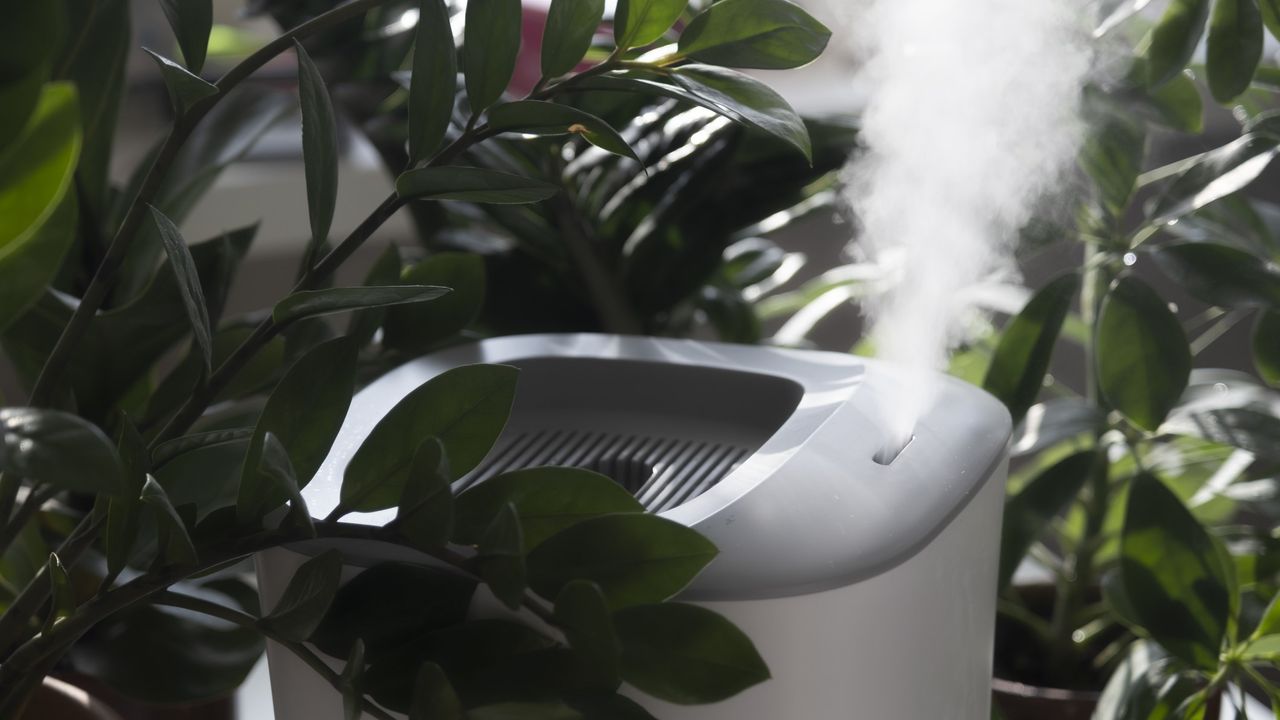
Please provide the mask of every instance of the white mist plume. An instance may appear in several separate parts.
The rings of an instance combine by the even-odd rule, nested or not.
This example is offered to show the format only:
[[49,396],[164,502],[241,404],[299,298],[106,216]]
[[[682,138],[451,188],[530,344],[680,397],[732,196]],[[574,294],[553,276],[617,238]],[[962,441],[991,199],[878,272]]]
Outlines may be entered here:
[[[858,83],[868,93],[861,134],[864,150],[850,165],[848,199],[857,216],[861,232],[852,251],[890,269],[892,286],[868,306],[877,356],[917,371],[944,368],[949,350],[960,340],[972,307],[964,299],[976,285],[997,273],[1013,273],[1012,252],[1017,233],[1046,194],[1062,181],[1073,163],[1084,128],[1079,116],[1080,92],[1092,65],[1087,33],[1081,30],[1084,3],[1077,0],[873,0],[857,3],[853,43],[864,60]],[[896,442],[909,440],[917,418],[928,409],[937,389],[927,383],[911,382],[900,404],[886,410],[886,428]]]

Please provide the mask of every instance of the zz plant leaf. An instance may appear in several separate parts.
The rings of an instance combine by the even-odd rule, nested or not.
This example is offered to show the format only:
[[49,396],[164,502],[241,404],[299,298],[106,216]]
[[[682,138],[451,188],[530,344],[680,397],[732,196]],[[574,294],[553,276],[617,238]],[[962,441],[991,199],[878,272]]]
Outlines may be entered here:
[[602,21],[605,4],[604,0],[551,0],[542,42],[541,59],[541,71],[545,78],[557,77],[568,73],[576,67],[589,49],[595,33]]
[[419,0],[419,17],[414,36],[414,51],[409,96],[408,140],[410,160],[415,163],[428,159],[439,147],[447,132],[454,107],[457,67],[455,43],[446,0]]
[[614,34],[617,47],[624,50],[645,46],[661,38],[680,16],[687,6],[687,0],[618,0],[614,16]]
[[466,365],[446,371],[409,393],[378,422],[352,458],[346,469],[341,490],[341,511],[374,511],[392,507],[400,498],[409,479],[413,453],[422,438],[437,437],[443,445],[453,471],[459,477],[473,469],[487,453],[505,425],[514,396],[518,371],[514,367],[498,365]]
[[273,319],[277,326],[284,326],[302,319],[357,310],[427,302],[444,296],[452,291],[447,287],[414,284],[365,287],[345,287],[295,292],[278,303],[272,311]]
[[296,642],[308,640],[319,625],[337,593],[340,583],[343,564],[341,554],[335,550],[329,550],[305,562],[298,568],[270,613],[263,618],[263,623],[275,633]]
[[1137,425],[1153,432],[1173,408],[1187,384],[1191,366],[1191,356],[1186,337],[1178,321],[1161,298],[1146,284],[1133,276],[1118,279],[1103,300],[1097,326],[1097,360],[1098,382],[1107,401]]
[[522,8],[521,0],[477,0],[466,4],[466,40],[462,53],[463,68],[468,99],[474,114],[479,114],[495,103],[505,90],[513,75],[521,42]]
[[126,492],[108,499],[107,522],[104,544],[108,575],[114,577],[124,570],[136,543],[141,506],[140,494],[152,467],[145,442],[130,418],[122,413],[119,419],[117,433],[117,446],[122,468]]
[[426,662],[419,670],[415,680],[411,707],[409,714],[409,720],[464,720],[466,716],[462,704],[442,668],[434,662]]
[[514,610],[520,607],[527,584],[527,575],[519,517],[511,504],[506,504],[495,516],[480,541],[476,561],[480,576],[500,601],[510,609]]
[[218,88],[199,77],[172,60],[148,49],[143,48],[159,65],[174,111],[180,115],[184,115],[197,103],[218,94]]
[[398,532],[414,546],[424,550],[445,546],[452,534],[454,523],[454,499],[450,485],[452,474],[449,468],[443,445],[438,438],[430,437],[423,441],[415,450],[409,474],[398,505],[396,525]]
[[722,0],[709,6],[695,17],[682,32],[679,41],[679,53],[698,62],[738,68],[785,69],[799,67],[815,60],[825,49],[832,32],[798,6],[785,0]]
[[212,0],[161,0],[160,4],[177,40],[187,67],[193,73],[199,73],[205,62],[213,20]]
[[614,624],[621,643],[621,666],[623,679],[640,690],[667,701],[679,704],[711,703],[725,699],[770,678],[770,671],[749,638],[725,618],[711,610],[691,604],[670,602],[625,608],[614,613]]
[[566,584],[555,599],[554,616],[557,625],[564,633],[571,647],[583,657],[585,665],[600,677],[602,689],[611,691],[617,688],[620,681],[619,666],[620,642],[613,626],[612,614],[602,591],[595,583],[583,580],[575,580]]
[[799,116],[779,94],[754,78],[734,70],[707,65],[691,64],[672,70],[672,79],[677,85],[691,94],[703,98],[718,107],[722,113],[739,122],[755,127],[788,143],[801,152],[807,161],[812,162],[812,145],[807,128]]
[[103,493],[117,495],[131,490],[120,458],[114,445],[96,426],[77,416],[61,411],[30,408],[0,408],[0,472],[67,490],[92,494]]
[[571,580],[582,579],[592,581],[599,585],[611,608],[664,601],[679,592],[716,556],[718,550],[709,540],[687,527],[654,515],[644,514],[613,514],[585,520],[556,533],[531,551],[528,556],[529,585],[541,596],[553,599]]
[[584,111],[566,105],[536,100],[522,100],[499,105],[490,112],[489,125],[492,130],[504,132],[516,132],[541,136],[551,136],[571,134],[578,135],[591,144],[613,154],[640,161],[635,152],[621,135],[602,119]]
[[1080,285],[1079,274],[1071,273],[1054,279],[1037,293],[1003,331],[983,384],[984,388],[1005,403],[1017,424],[1035,402],[1048,369],[1051,357],[1064,321]]
[[190,322],[195,342],[200,349],[206,372],[210,369],[213,346],[209,315],[195,262],[177,226],[158,210],[152,207],[151,216],[161,240],[171,268],[175,274],[179,291]]
[[1196,667],[1210,671],[1216,670],[1222,641],[1226,633],[1232,600],[1229,596],[1227,570],[1223,566],[1213,540],[1178,497],[1156,476],[1145,472],[1135,476],[1130,486],[1120,546],[1120,569],[1125,595],[1141,629],[1174,655]]
[[143,503],[151,508],[158,527],[157,557],[165,563],[184,565],[194,563],[197,559],[197,551],[184,521],[172,504],[166,492],[152,476],[148,476],[141,491],[140,498]]
[[301,43],[294,40],[298,64],[299,90],[302,118],[303,159],[309,217],[312,234],[304,260],[308,268],[327,240],[337,199],[338,179],[338,151],[336,121],[333,107],[325,82],[318,69]]

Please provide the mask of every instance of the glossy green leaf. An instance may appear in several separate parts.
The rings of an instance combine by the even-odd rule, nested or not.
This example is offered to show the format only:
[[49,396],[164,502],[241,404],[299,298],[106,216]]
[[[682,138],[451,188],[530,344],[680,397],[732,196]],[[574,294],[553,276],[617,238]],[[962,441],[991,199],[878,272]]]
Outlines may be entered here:
[[130,490],[120,458],[114,445],[98,428],[80,417],[62,411],[12,407],[0,409],[0,472],[76,492],[120,494]]
[[197,557],[197,553],[186,526],[174,507],[165,491],[153,476],[148,476],[141,491],[140,498],[143,503],[151,508],[159,529],[158,552],[167,563],[183,565],[195,563]]
[[1265,610],[1257,626],[1250,637],[1251,641],[1265,636],[1280,634],[1280,593],[1273,597]]
[[648,694],[677,704],[699,704],[721,701],[770,678],[769,669],[748,637],[724,617],[701,606],[679,603],[662,603],[624,608],[614,614],[615,627],[622,644],[621,664],[623,680]]
[[1256,306],[1280,308],[1280,273],[1252,254],[1221,244],[1205,242],[1187,242],[1162,245],[1152,253],[1158,264],[1164,272],[1198,298],[1212,305],[1225,307]]
[[299,92],[302,115],[302,134],[304,167],[310,225],[312,233],[306,256],[309,265],[328,239],[338,192],[338,152],[337,131],[334,110],[324,79],[301,43],[294,41],[298,64]]
[[679,52],[685,56],[708,64],[740,68],[779,69],[796,68],[813,61],[824,52],[832,32],[798,6],[786,0],[721,0],[699,13],[682,32],[679,41]]
[[238,519],[244,520],[258,516],[279,506],[286,498],[276,480],[261,473],[259,465],[267,433],[274,433],[287,450],[299,487],[305,487],[327,455],[347,412],[354,388],[356,365],[356,347],[348,338],[339,338],[318,346],[289,367],[267,401],[259,417],[243,463],[236,506]]
[[356,639],[352,645],[351,650],[346,659],[341,673],[338,679],[337,688],[343,697],[344,716],[345,720],[361,720],[363,713],[363,676],[366,664],[366,646],[362,639]]
[[451,338],[474,323],[479,316],[485,300],[486,282],[484,259],[475,253],[442,252],[431,255],[421,262],[403,271],[401,281],[424,285],[453,288],[448,295],[427,304],[388,308],[383,323],[383,345],[388,348],[412,355],[425,353],[438,344]]
[[205,62],[213,20],[212,0],[160,0],[160,4],[177,40],[187,67],[194,73],[199,73]]
[[522,5],[520,0],[478,0],[467,3],[465,11],[465,41],[462,53],[463,70],[468,99],[473,113],[479,113],[490,107],[501,97],[512,77],[521,45]]
[[464,720],[466,716],[461,703],[443,670],[436,663],[426,662],[419,670],[414,683],[412,703],[408,720]]
[[1266,382],[1274,387],[1280,387],[1280,309],[1259,314],[1253,333],[1253,360],[1258,373]]
[[1248,662],[1280,663],[1280,634],[1273,634],[1250,641],[1241,652],[1242,659]]
[[417,284],[374,287],[347,287],[295,292],[279,302],[273,310],[273,318],[277,326],[283,326],[306,318],[369,308],[418,303],[434,300],[451,292],[450,288]]
[[201,349],[206,371],[210,368],[212,353],[212,337],[209,315],[195,262],[177,226],[158,210],[151,207],[151,216],[169,260],[169,264],[175,274],[178,288],[191,325],[195,344]]
[[396,191],[403,199],[456,200],[481,203],[510,204],[521,204],[538,202],[549,198],[561,191],[558,185],[535,179],[498,171],[472,167],[448,166],[410,170],[400,175],[396,181]]
[[1126,509],[1120,552],[1120,569],[1124,590],[1142,630],[1180,659],[1204,670],[1216,671],[1221,643],[1226,631],[1231,603],[1227,587],[1228,579],[1212,539],[1181,501],[1154,475],[1140,472],[1131,483]]
[[76,606],[72,584],[66,568],[56,553],[50,553],[47,563],[47,572],[52,590],[49,611],[45,627],[46,632],[61,621],[74,614]]
[[340,583],[343,565],[342,555],[337,550],[328,550],[304,562],[296,571],[272,610],[262,621],[275,633],[296,642],[302,642],[308,639],[319,625],[337,593]]
[[645,46],[661,38],[680,16],[687,4],[687,0],[618,0],[614,15],[614,33],[616,46],[626,49]]
[[1149,88],[1140,104],[1140,109],[1145,109],[1148,115],[1157,122],[1174,129],[1189,133],[1201,133],[1204,126],[1204,108],[1199,89],[1188,71],[1183,71],[1158,88]]
[[415,32],[409,99],[408,139],[410,162],[417,163],[430,158],[439,147],[448,129],[454,106],[457,70],[456,50],[446,0],[421,0],[419,4],[419,16]]
[[503,132],[514,132],[542,136],[552,136],[570,134],[578,135],[591,144],[611,153],[639,161],[638,156],[623,137],[606,122],[598,117],[567,105],[535,100],[522,100],[499,105],[490,112],[489,125],[491,129]]
[[1079,290],[1081,278],[1075,272],[1056,278],[1035,294],[1022,311],[1011,320],[1002,333],[982,387],[1004,402],[1016,423],[1020,421],[1037,399],[1064,321]]
[[455,540],[468,545],[477,542],[490,520],[508,503],[514,506],[523,530],[526,550],[531,549],[558,532],[586,519],[612,513],[641,513],[644,509],[631,493],[610,478],[589,470],[570,467],[539,467],[512,471],[500,474],[464,491],[456,499]]
[[1154,431],[1174,406],[1187,384],[1191,365],[1191,356],[1186,337],[1178,321],[1161,298],[1147,284],[1129,275],[1116,281],[1102,302],[1096,337],[1096,359],[1099,385],[1108,402],[1140,427]]
[[1241,190],[1260,176],[1277,153],[1277,139],[1247,133],[1229,144],[1211,151],[1200,157],[1172,181],[1157,200],[1151,214],[1151,223],[1158,224],[1168,222]]
[[421,637],[427,633],[454,625],[466,618],[476,586],[472,580],[438,569],[399,563],[383,563],[364,571],[341,587],[322,623],[310,639],[321,651],[333,657],[345,657],[357,637],[363,639],[372,654],[376,656],[398,647],[408,638]]
[[118,575],[127,565],[137,540],[140,509],[140,495],[148,474],[152,469],[146,444],[131,419],[122,413],[119,419],[116,442],[126,486],[126,491],[109,499],[105,537],[105,556],[109,575]]
[[449,467],[443,444],[433,436],[422,441],[415,451],[408,478],[398,504],[397,519],[397,531],[418,549],[431,549],[445,546],[453,534],[454,520],[454,500],[451,487],[452,473]]
[[[64,230],[75,219],[58,213],[73,179],[81,144],[76,88],[68,83],[50,83],[44,87],[24,129],[14,140],[13,149],[0,156],[0,287],[0,327],[7,325],[37,298],[43,287],[34,285],[35,278],[50,279],[55,274],[70,243]],[[46,233],[43,228],[50,222],[51,226]],[[49,244],[37,246],[37,241]]]
[[515,610],[520,607],[527,584],[527,572],[523,550],[524,542],[522,536],[519,519],[514,507],[509,503],[500,509],[494,517],[480,540],[476,562],[479,574],[497,598],[510,609]]
[[1161,426],[1161,432],[1180,434],[1204,439],[1222,445],[1241,448],[1268,460],[1280,462],[1280,419],[1271,413],[1244,407],[1226,407],[1187,413],[1178,413]]
[[738,122],[757,128],[794,146],[812,163],[812,148],[808,131],[799,116],[781,96],[758,80],[734,70],[708,65],[691,64],[680,67],[671,72],[672,80],[683,89],[716,105],[722,113]]
[[1248,89],[1262,54],[1265,30],[1261,13],[1256,0],[1215,0],[1209,27],[1206,62],[1208,85],[1215,99],[1222,103],[1227,103]]
[[1164,14],[1154,29],[1148,53],[1147,79],[1150,86],[1157,86],[1171,79],[1185,67],[1190,60],[1203,34],[1210,9],[1210,0],[1171,0]]
[[[401,261],[398,247],[394,244],[389,244],[370,268],[363,281],[364,287],[372,287],[393,285],[401,281]],[[349,321],[346,334],[354,339],[359,347],[363,347],[371,343],[386,314],[386,309],[375,307],[354,312]]]
[[614,629],[610,609],[602,591],[595,583],[583,580],[575,580],[566,584],[555,599],[554,616],[557,626],[561,629],[573,650],[583,657],[585,666],[591,668],[592,672],[599,675],[603,689],[611,690],[616,689],[620,681],[620,642]]
[[219,90],[216,86],[204,80],[177,63],[149,49],[143,50],[155,60],[161,71],[162,76],[169,94],[172,106],[179,115],[184,115],[197,103],[218,94]]
[[467,720],[582,720],[582,715],[574,709],[557,702],[511,702],[480,706],[467,711]]
[[578,579],[591,580],[598,584],[613,608],[663,601],[679,592],[716,556],[717,550],[711,542],[690,528],[654,515],[642,514],[615,514],[584,520],[553,535],[528,554],[529,585],[545,598],[555,598],[568,582]]
[[392,507],[398,502],[408,481],[414,452],[423,438],[437,437],[443,445],[453,473],[460,477],[473,469],[488,452],[505,425],[514,396],[518,371],[514,367],[498,365],[467,365],[445,371],[409,393],[378,422],[347,465],[341,491],[341,502],[350,511],[373,511]]
[[253,428],[231,428],[223,430],[215,430],[189,434],[159,444],[151,454],[153,466],[159,468],[178,457],[189,452],[197,451],[202,448],[217,446],[250,439],[254,432]]
[[287,450],[275,434],[269,431],[263,435],[261,449],[258,457],[257,474],[260,482],[264,480],[268,481],[274,485],[267,489],[268,493],[275,493],[289,501],[289,511],[287,516],[307,537],[314,537],[316,533],[313,519],[299,488],[298,480]]
[[1036,476],[1017,492],[1006,500],[1000,550],[999,587],[1003,588],[1008,585],[1026,553],[1042,535],[1051,522],[1069,508],[1092,473],[1099,471],[1098,456],[1094,450],[1074,454],[1056,463]]
[[542,39],[541,60],[541,69],[543,77],[552,78],[569,73],[580,63],[591,45],[595,33],[601,24],[605,5],[604,0],[552,0],[547,13],[547,20]]

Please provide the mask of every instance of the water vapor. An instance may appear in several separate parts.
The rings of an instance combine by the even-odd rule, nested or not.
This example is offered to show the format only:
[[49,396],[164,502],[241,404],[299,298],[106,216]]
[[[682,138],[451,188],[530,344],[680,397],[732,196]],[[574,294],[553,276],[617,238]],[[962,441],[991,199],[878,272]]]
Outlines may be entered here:
[[[866,97],[861,136],[864,147],[847,170],[849,204],[855,213],[859,231],[850,251],[886,268],[890,287],[867,305],[877,356],[914,371],[945,368],[949,350],[964,339],[967,320],[975,310],[969,298],[975,286],[997,274],[1013,274],[1012,251],[1019,231],[1035,209],[1069,174],[1084,130],[1079,111],[1081,89],[1090,72],[1091,54],[1082,1],[1060,0],[871,0],[856,3],[850,42],[862,61],[858,82]],[[897,443],[908,441],[917,418],[931,406],[937,383],[912,381],[885,421]]]

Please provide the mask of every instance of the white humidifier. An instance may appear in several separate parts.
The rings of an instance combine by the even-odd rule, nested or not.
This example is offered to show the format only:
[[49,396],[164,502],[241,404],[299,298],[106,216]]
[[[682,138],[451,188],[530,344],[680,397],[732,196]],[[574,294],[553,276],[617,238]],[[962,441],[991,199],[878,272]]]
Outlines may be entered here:
[[[950,378],[939,381],[939,396],[903,448],[892,446],[877,418],[914,378],[876,361],[850,355],[667,339],[578,334],[522,336],[487,340],[417,359],[387,374],[356,395],[330,455],[304,493],[312,513],[321,518],[337,505],[344,467],[375,424],[405,395],[438,374],[465,363],[502,363],[521,368],[510,422],[485,461],[459,483],[459,491],[509,469],[541,465],[580,465],[609,475],[632,491],[650,511],[695,528],[716,544],[721,553],[680,597],[725,614],[753,639],[773,678],[721,703],[702,706],[674,706],[633,693],[659,720],[988,720],[1000,524],[1010,419],[1002,405],[984,392]],[[277,720],[339,720],[342,700],[322,679],[283,648],[268,647]],[[314,543],[262,554],[257,560],[264,605],[271,608],[298,565],[325,546]],[[414,559],[411,551],[393,546],[343,546],[350,577],[377,561]],[[395,517],[393,510],[345,518],[379,526]]]

